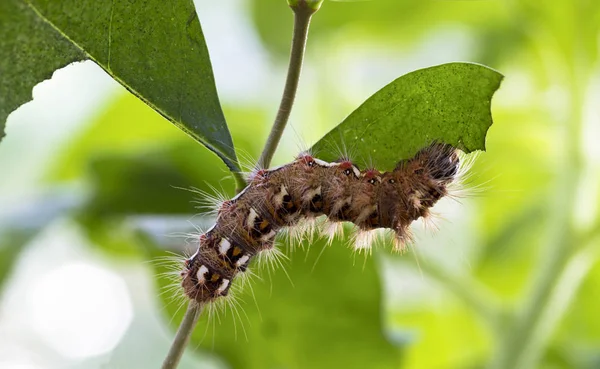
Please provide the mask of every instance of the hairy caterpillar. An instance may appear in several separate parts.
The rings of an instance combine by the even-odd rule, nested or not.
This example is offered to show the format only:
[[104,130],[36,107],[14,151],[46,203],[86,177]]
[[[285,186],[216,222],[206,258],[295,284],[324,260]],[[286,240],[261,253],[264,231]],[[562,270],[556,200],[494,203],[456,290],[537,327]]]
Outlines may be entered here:
[[282,228],[296,226],[301,220],[312,219],[324,214],[330,222],[352,222],[362,231],[370,231],[379,228],[387,228],[394,231],[396,246],[401,248],[410,238],[409,226],[416,219],[429,216],[429,209],[440,199],[448,194],[448,185],[456,179],[460,164],[458,151],[448,144],[432,143],[410,159],[400,161],[393,171],[382,173],[374,169],[361,170],[348,159],[330,163],[303,154],[289,164],[270,170],[259,170],[252,175],[248,186],[234,198],[223,202],[218,210],[216,224],[200,237],[198,251],[185,261],[184,269],[181,273],[183,289],[187,297],[201,303],[210,302],[228,294],[232,282],[238,273],[245,271],[252,258],[259,253],[273,248],[275,236]]

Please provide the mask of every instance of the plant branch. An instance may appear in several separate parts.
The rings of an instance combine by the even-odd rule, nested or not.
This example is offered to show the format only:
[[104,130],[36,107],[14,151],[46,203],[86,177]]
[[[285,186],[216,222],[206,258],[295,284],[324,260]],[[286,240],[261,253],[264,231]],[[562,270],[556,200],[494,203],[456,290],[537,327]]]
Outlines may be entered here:
[[[294,13],[294,27],[289,66],[283,94],[274,124],[259,160],[259,165],[266,168],[269,166],[288,120],[294,101],[299,81],[310,22],[312,16],[320,7],[323,0],[289,0],[288,2]],[[187,310],[175,336],[174,340],[168,354],[163,363],[162,369],[173,369],[177,367],[202,311],[202,307],[194,301],[190,301]],[[236,185],[236,192],[238,193],[247,186],[247,182],[239,172],[232,172]]]
[[472,309],[495,331],[499,331],[504,321],[504,312],[500,307],[496,296],[486,289],[475,280],[466,275],[458,275],[448,270],[438,263],[428,259],[426,262],[419,264],[419,268],[429,276],[450,290],[457,297]]
[[553,331],[560,322],[578,291],[580,286],[591,269],[595,265],[598,260],[599,251],[595,244],[589,244],[572,256],[560,275],[560,277],[554,287],[553,292],[543,309],[539,314],[541,315],[540,322],[535,328],[532,334],[532,338],[521,356],[518,364],[515,368],[525,369],[536,367],[544,352],[545,348],[552,336]]
[[270,133],[258,163],[261,168],[269,168],[273,156],[281,138],[286,125],[288,121],[295,98],[301,71],[309,28],[311,17],[318,9],[310,6],[305,1],[297,1],[293,4],[289,3],[294,13],[294,23],[293,36],[288,71],[286,81],[282,97],[276,117]]
[[[537,366],[536,362],[543,353],[547,337],[541,337],[535,334],[545,325],[544,319],[548,315],[544,313],[551,302],[562,276],[566,273],[569,263],[574,257],[577,248],[571,243],[576,239],[580,239],[575,231],[570,218],[575,210],[575,197],[582,166],[581,154],[579,150],[583,115],[582,107],[583,101],[583,88],[574,66],[570,66],[573,73],[570,86],[571,96],[571,115],[564,125],[566,139],[566,154],[562,161],[561,177],[555,192],[556,196],[552,212],[553,213],[547,245],[544,246],[546,258],[539,264],[536,278],[524,304],[518,312],[513,325],[507,332],[497,357],[491,362],[490,369],[526,369],[530,365]],[[546,333],[551,334],[550,330],[546,329]]]
[[191,300],[189,304],[183,319],[179,327],[174,340],[161,368],[164,369],[175,369],[178,365],[200,315],[202,311],[202,306]]

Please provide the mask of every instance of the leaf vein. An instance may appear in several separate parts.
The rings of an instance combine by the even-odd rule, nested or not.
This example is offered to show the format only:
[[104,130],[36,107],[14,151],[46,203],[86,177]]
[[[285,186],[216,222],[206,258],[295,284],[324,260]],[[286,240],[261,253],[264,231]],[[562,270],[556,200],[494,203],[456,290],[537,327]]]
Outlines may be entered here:
[[112,36],[112,31],[114,15],[115,4],[115,0],[112,0],[111,11],[109,22],[108,35],[108,45],[107,66],[107,71],[112,72],[110,64],[111,64],[111,58]]

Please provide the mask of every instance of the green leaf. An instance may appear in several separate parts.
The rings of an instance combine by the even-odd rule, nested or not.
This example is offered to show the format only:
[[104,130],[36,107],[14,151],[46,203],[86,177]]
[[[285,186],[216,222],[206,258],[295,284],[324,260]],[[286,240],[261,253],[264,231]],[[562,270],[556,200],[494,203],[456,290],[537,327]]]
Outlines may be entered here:
[[503,77],[500,73],[481,65],[469,63],[449,63],[412,72],[397,79],[374,94],[340,124],[316,143],[312,149],[320,158],[331,161],[339,159],[341,147],[357,159],[373,163],[378,169],[387,170],[393,169],[399,160],[412,157],[417,151],[435,140],[445,142],[468,152],[485,149],[485,136],[492,123],[490,107],[492,95],[499,87]]
[[34,231],[8,230],[9,231],[0,232],[0,293],[1,293],[7,277],[9,277],[12,272],[15,263],[29,241],[35,236],[36,232]]
[[31,90],[34,85],[50,77],[53,71],[75,61],[91,59],[125,87],[182,130],[220,156],[230,169],[239,171],[235,151],[218,98],[208,52],[192,0],[174,1],[150,0],[140,3],[129,0],[100,1],[86,0],[3,0],[0,5],[0,53],[3,57],[0,62],[0,137],[4,135],[4,127],[8,114],[22,104],[31,99]]
[[85,54],[79,49],[75,47],[56,30],[49,26],[38,17],[34,13],[24,2],[15,0],[2,0],[0,6],[0,67],[0,139],[4,137],[5,123],[9,114],[24,103],[32,99],[31,90],[38,83],[49,78],[55,70],[73,62],[85,59]]
[[[253,267],[253,272],[259,276],[247,282],[242,292],[236,294],[241,310],[232,316],[232,311],[228,310],[209,321],[206,309],[196,328],[189,347],[202,347],[221,356],[234,368],[262,369],[267,368],[329,368],[364,369],[367,362],[369,368],[388,368],[399,367],[401,350],[390,342],[383,329],[382,287],[375,260],[354,253],[341,242],[336,241],[328,248],[321,241],[311,244],[310,249],[293,253],[289,262],[284,261],[286,271],[279,267],[269,272]],[[169,296],[163,296],[167,305],[166,312],[175,327],[179,319],[171,319],[177,312],[178,307],[176,302],[169,303]],[[171,283],[161,277],[158,282],[163,288]],[[159,264],[157,272],[167,271]],[[233,282],[239,286],[240,279]]]

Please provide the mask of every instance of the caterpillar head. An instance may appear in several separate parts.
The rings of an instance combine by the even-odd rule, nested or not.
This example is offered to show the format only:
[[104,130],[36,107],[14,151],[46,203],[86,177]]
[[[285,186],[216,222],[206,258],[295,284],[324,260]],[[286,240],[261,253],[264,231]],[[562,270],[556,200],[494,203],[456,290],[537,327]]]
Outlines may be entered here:
[[449,145],[440,143],[434,143],[429,146],[419,151],[412,159],[402,160],[393,172],[395,181],[403,185],[405,190],[424,189],[427,187],[439,187],[441,195],[445,195],[445,187],[454,180],[458,172],[460,164],[458,153],[456,149]]
[[[184,267],[181,273],[182,281],[181,283],[185,294],[191,299],[201,303],[213,301],[220,297],[228,294],[232,277],[220,275],[216,270],[214,263],[218,259],[209,254],[213,251],[209,248],[201,248],[198,252],[184,262]],[[200,242],[208,244],[212,241],[203,235],[200,238]]]
[[435,143],[418,152],[412,159],[402,160],[393,171],[384,173],[381,178],[380,193],[378,204],[381,226],[395,229],[401,238],[405,238],[408,227],[413,221],[421,217],[428,217],[430,208],[439,200],[448,193],[447,186],[454,180],[459,168],[459,157],[456,149],[446,144]]
[[429,146],[419,151],[413,159],[409,161],[409,166],[411,166],[414,172],[419,172],[427,179],[437,181],[442,185],[446,185],[453,181],[458,172],[460,163],[458,153],[459,152],[450,145],[441,143],[434,143]]

